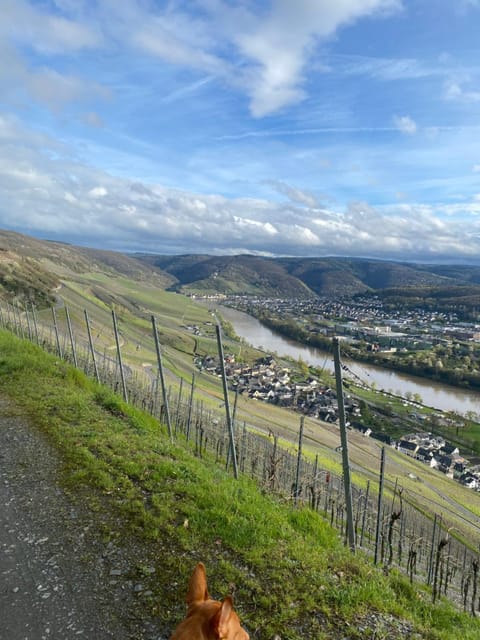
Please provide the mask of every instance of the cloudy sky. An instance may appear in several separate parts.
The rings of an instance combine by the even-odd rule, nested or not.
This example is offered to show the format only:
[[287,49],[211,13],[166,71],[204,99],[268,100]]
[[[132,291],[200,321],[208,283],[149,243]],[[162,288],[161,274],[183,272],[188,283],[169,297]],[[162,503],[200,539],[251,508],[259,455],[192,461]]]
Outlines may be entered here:
[[318,256],[341,255],[436,261],[480,259],[480,0],[0,0],[0,227],[39,237],[124,251]]

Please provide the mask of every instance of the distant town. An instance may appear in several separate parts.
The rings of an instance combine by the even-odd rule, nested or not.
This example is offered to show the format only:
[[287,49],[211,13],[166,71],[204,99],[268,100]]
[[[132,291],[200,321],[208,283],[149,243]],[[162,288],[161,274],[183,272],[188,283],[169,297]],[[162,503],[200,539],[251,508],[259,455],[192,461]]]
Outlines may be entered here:
[[223,304],[258,315],[259,310],[266,310],[269,314],[287,317],[303,318],[303,324],[312,334],[340,335],[352,341],[364,341],[374,350],[391,352],[403,349],[414,351],[435,347],[440,341],[450,345],[453,340],[470,341],[480,343],[480,323],[460,321],[456,313],[448,313],[428,310],[421,308],[397,310],[386,309],[382,301],[377,297],[359,297],[354,300],[345,301],[317,298],[309,300],[299,300],[267,299],[248,296],[229,296],[222,300]]

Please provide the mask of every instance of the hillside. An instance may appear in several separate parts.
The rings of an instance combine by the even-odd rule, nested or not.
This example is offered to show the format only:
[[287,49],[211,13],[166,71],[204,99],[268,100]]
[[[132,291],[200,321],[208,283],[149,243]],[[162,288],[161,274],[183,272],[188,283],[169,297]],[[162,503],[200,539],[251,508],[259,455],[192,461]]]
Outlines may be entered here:
[[361,259],[339,258],[330,258],[319,260],[313,259],[280,259],[290,273],[303,281],[314,291],[320,295],[352,295],[363,292],[401,286],[405,287],[418,286],[428,287],[433,286],[439,286],[452,281],[445,277],[420,269],[415,265],[393,262]]
[[241,255],[229,257],[216,257],[201,255],[169,256],[155,256],[139,254],[134,254],[138,259],[175,277],[176,282],[172,289],[183,292],[209,293],[216,292],[231,295],[239,294],[269,297],[308,297],[312,295],[307,283],[302,281],[293,274],[288,273],[279,261],[272,259],[267,259],[249,255]]
[[480,295],[480,268],[462,265],[451,266],[410,264],[397,262],[350,258],[267,258],[255,256],[229,256],[217,257],[202,255],[162,256],[134,254],[140,261],[169,274],[176,280],[169,289],[186,293],[209,293],[258,295],[265,297],[306,297],[316,295],[330,297],[349,297],[361,294],[385,294],[390,297],[404,291],[408,302],[410,288],[420,299],[434,287],[437,299],[461,295],[468,286],[468,295]]
[[124,276],[142,282],[147,282],[162,289],[168,287],[174,279],[167,274],[154,271],[143,263],[122,253],[85,248],[63,243],[41,240],[13,232],[0,230],[0,295],[9,301],[15,300],[33,303],[40,307],[52,303],[62,279],[66,277],[74,278],[76,274],[89,273],[99,273],[117,277]]
[[[352,555],[324,517],[318,513],[266,495],[244,474],[236,481],[209,455],[199,456],[181,436],[171,443],[164,427],[68,365],[1,330],[0,393],[12,401],[10,415],[25,416],[34,430],[56,450],[59,460],[56,482],[60,485],[60,496],[68,496],[75,519],[88,523],[82,534],[89,545],[82,556],[73,556],[70,561],[78,564],[76,594],[88,601],[88,578],[81,574],[83,564],[87,573],[98,572],[105,577],[104,597],[122,595],[121,617],[133,627],[150,629],[148,637],[166,638],[183,615],[186,585],[193,566],[201,559],[208,567],[212,595],[216,596],[234,592],[237,609],[253,640],[272,640],[276,633],[283,640],[361,640],[378,638],[424,640],[476,640],[480,631],[478,618],[458,611],[443,599],[432,605],[429,589],[415,586],[394,570],[385,573],[360,554]],[[63,528],[51,530],[36,545],[40,552],[49,539],[64,544]],[[19,504],[30,504],[34,496],[25,485],[26,496],[20,496]],[[58,573],[64,554],[55,553],[55,568]],[[18,596],[12,591],[2,594],[3,602]],[[49,584],[50,576],[45,575],[42,589]],[[129,638],[146,637],[133,631]],[[22,491],[14,482],[11,491]],[[47,508],[56,508],[53,499]],[[5,446],[14,441],[6,437]],[[59,490],[52,486],[51,495]]]
[[163,290],[202,294],[252,295],[275,298],[306,298],[314,296],[347,297],[358,295],[381,295],[388,303],[410,305],[419,304],[428,299],[432,305],[463,305],[467,308],[477,306],[480,301],[480,267],[461,265],[424,265],[351,258],[268,258],[250,255],[224,256],[192,255],[165,256],[145,254],[127,254],[42,240],[8,231],[0,231],[0,295],[7,300],[31,301],[40,307],[51,304],[58,288],[65,279],[72,281],[87,274],[110,278],[126,278]]

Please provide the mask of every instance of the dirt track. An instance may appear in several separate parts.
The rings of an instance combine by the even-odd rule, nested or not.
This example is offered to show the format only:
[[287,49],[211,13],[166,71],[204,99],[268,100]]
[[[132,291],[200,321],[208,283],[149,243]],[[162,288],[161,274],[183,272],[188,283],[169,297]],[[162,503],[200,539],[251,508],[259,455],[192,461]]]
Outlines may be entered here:
[[56,453],[45,438],[32,427],[20,410],[4,398],[0,398],[0,640],[62,640],[75,637],[96,640],[111,638],[118,640],[164,640],[169,634],[157,628],[155,618],[142,616],[143,604],[149,595],[144,586],[129,577],[132,560],[123,548],[100,539],[95,515],[71,499],[60,487],[57,481],[60,462]]

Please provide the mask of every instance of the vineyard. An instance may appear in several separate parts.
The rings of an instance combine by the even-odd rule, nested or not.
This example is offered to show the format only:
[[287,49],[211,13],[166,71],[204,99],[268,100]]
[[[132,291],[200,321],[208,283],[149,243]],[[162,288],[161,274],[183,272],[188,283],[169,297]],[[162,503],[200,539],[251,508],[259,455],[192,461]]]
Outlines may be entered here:
[[[85,330],[75,334],[69,316],[68,307],[64,307],[65,319],[60,323],[52,307],[52,323],[40,322],[35,309],[25,310],[4,303],[0,308],[0,322],[4,328],[62,358],[123,396],[125,400],[150,414],[167,426],[169,437],[192,447],[198,457],[213,456],[218,463],[255,479],[263,489],[297,504],[304,504],[323,515],[347,542],[347,516],[343,476],[322,468],[318,456],[308,456],[303,453],[303,417],[299,421],[298,441],[288,443],[276,433],[274,425],[268,430],[236,420],[236,402],[232,412],[211,409],[196,392],[194,367],[190,386],[181,379],[177,385],[167,385],[162,359],[162,349],[154,317],[152,315],[152,336],[156,348],[157,366],[140,372],[122,361],[122,340],[113,310],[111,331],[115,354],[100,353],[95,346],[88,314],[84,312]],[[427,584],[431,588],[433,601],[443,594],[474,615],[478,610],[478,586],[479,556],[476,549],[458,538],[450,525],[438,514],[428,517],[406,499],[398,485],[384,495],[382,465],[374,491],[368,481],[365,487],[352,486],[352,499],[356,548],[363,550],[387,572],[394,566],[407,574],[412,582]],[[225,406],[229,409],[229,397],[233,393],[225,387]],[[223,357],[220,327],[218,325],[219,353]],[[384,447],[382,451],[382,462],[388,453]]]

